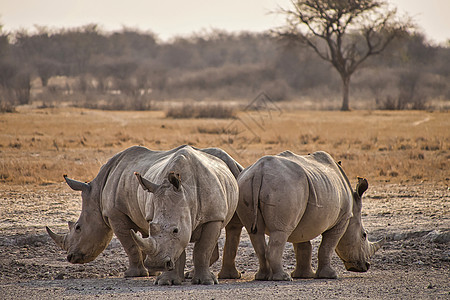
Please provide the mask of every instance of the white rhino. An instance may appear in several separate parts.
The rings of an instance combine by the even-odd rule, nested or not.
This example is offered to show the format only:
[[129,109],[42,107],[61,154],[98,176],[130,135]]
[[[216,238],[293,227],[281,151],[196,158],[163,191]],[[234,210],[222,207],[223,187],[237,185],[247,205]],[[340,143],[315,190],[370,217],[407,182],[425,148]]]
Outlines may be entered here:
[[[194,283],[210,284],[218,281],[207,267],[218,258],[217,240],[221,230],[232,218],[237,204],[238,190],[236,178],[243,168],[224,151],[218,148],[198,149],[188,146],[183,146],[167,151],[152,151],[146,148],[135,146],[118,153],[103,166],[95,179],[87,184],[64,177],[71,188],[82,192],[82,210],[77,223],[69,222],[69,233],[64,235],[55,234],[46,226],[47,231],[54,241],[68,253],[67,258],[70,263],[86,263],[92,261],[107,247],[114,233],[122,244],[129,258],[129,268],[125,273],[125,277],[149,276],[144,263],[146,253],[139,248],[134,239],[141,243],[149,236],[149,226],[152,233],[169,234],[165,243],[158,239],[157,250],[161,249],[170,244],[173,249],[163,259],[169,259],[163,265],[154,263],[158,254],[153,258],[148,257],[148,262],[158,269],[168,270],[157,279],[158,284],[180,284],[183,278],[180,272],[184,266],[185,253],[184,249],[189,241],[196,242],[194,253]],[[140,188],[134,172],[143,174],[142,182],[154,181],[154,187],[158,186],[155,194],[151,194]],[[130,230],[140,232],[145,239],[130,233]],[[163,222],[165,216],[168,222]]]
[[[275,156],[266,156],[260,159],[256,163],[242,171],[238,178],[239,192],[239,202],[236,212],[249,233],[254,248],[259,260],[259,269],[255,276],[255,280],[292,280],[291,275],[295,278],[336,278],[337,274],[330,264],[333,251],[342,259],[347,271],[366,272],[370,265],[368,260],[381,246],[384,241],[369,242],[361,221],[361,197],[368,187],[368,180],[360,178],[354,192],[347,177],[341,167],[326,152],[317,152],[303,157],[287,151]],[[286,242],[291,242],[294,247],[297,262],[295,270],[290,274],[283,270],[282,256]],[[309,241],[322,234],[322,240],[318,253],[318,270],[314,273],[311,266],[312,247]],[[234,260],[224,256],[229,261],[224,263],[229,272],[236,274]],[[227,239],[235,240],[239,238],[239,232],[235,229],[236,236],[227,235]],[[270,235],[268,245],[265,240],[265,234]]]

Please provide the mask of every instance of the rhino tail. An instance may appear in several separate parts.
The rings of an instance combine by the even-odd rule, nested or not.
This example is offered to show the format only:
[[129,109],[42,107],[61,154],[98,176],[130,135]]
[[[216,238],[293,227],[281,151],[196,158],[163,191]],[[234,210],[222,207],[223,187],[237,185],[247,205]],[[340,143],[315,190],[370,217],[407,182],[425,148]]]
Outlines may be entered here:
[[258,170],[258,171],[254,173],[254,175],[252,179],[252,185],[253,215],[253,220],[251,228],[251,233],[256,235],[257,231],[257,220],[259,208],[259,201],[260,191],[262,184],[262,170]]

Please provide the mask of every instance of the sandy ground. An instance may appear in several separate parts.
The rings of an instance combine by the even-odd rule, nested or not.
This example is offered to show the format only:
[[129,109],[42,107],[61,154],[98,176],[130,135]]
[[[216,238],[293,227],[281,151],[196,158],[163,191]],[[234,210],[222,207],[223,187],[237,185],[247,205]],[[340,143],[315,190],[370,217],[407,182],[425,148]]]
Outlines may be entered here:
[[[347,272],[337,256],[333,256],[333,265],[338,272],[339,280],[295,280],[291,282],[268,282],[252,281],[258,266],[253,249],[244,228],[237,259],[238,269],[244,274],[241,280],[221,280],[219,285],[203,286],[192,285],[188,280],[180,286],[164,287],[154,286],[154,277],[125,279],[123,275],[128,263],[127,258],[120,244],[115,238],[104,252],[93,262],[83,265],[72,265],[65,260],[65,255],[45,233],[45,226],[49,225],[57,232],[64,233],[67,227],[66,221],[77,220],[81,206],[79,195],[61,183],[27,188],[20,186],[0,186],[0,299],[7,299],[107,299],[154,298],[193,299],[290,299],[310,298],[333,299],[337,298],[406,299],[423,299],[450,298],[450,192],[449,187],[443,185],[437,186],[430,183],[403,185],[377,183],[369,188],[364,199],[363,222],[373,240],[387,236],[387,242],[373,258],[371,269],[366,273]],[[292,246],[288,243],[284,255],[284,265],[287,270],[293,270],[295,263]],[[216,274],[220,269],[221,260],[211,267]],[[314,257],[321,237],[314,240]],[[189,248],[187,268],[191,267],[191,248]],[[223,247],[224,237],[222,233],[219,246]],[[315,257],[312,265],[318,265]]]

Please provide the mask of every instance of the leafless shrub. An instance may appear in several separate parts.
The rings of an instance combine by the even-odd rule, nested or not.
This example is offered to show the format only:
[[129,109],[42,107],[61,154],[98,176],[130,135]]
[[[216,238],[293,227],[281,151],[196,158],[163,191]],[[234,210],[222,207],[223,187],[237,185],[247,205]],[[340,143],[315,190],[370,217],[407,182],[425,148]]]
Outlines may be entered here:
[[425,95],[422,83],[421,83],[423,75],[420,71],[416,70],[405,70],[399,73],[397,86],[398,92],[398,96],[387,95],[384,101],[378,102],[378,108],[386,110],[401,110],[408,109],[419,110],[423,110],[427,108],[428,97]]
[[17,75],[15,82],[14,91],[15,97],[18,103],[21,104],[26,104],[30,103],[31,79],[31,75],[28,71],[23,71]]
[[171,118],[177,119],[194,118],[208,118],[225,119],[234,118],[235,113],[234,109],[230,106],[219,104],[208,104],[204,105],[196,104],[184,104],[180,106],[174,106],[169,109],[166,114],[166,117]]
[[16,112],[16,110],[14,106],[10,103],[5,101],[0,101],[0,113],[11,113]]
[[378,107],[379,109],[388,110],[393,110],[398,109],[397,100],[390,95],[388,95],[383,102],[382,100],[378,102]]
[[213,127],[208,127],[202,126],[197,128],[197,132],[203,134],[221,134],[225,132],[224,129],[225,128]]
[[284,80],[279,79],[277,80],[268,82],[264,84],[263,85],[262,90],[267,91],[270,95],[271,100],[274,101],[281,101],[285,100],[289,98],[290,90],[289,86],[288,85]]

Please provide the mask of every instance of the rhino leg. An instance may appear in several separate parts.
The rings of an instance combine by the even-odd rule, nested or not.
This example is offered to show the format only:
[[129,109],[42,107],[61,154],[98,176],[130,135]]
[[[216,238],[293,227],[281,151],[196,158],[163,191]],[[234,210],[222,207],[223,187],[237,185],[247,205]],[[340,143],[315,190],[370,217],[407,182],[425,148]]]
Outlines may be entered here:
[[235,260],[237,253],[241,233],[243,225],[240,220],[236,213],[230,221],[225,228],[226,232],[226,238],[224,247],[223,252],[223,257],[222,266],[221,270],[218,275],[219,279],[236,279],[241,278],[241,274],[236,268],[235,264]]
[[259,264],[259,269],[255,276],[255,280],[268,280],[271,276],[271,270],[267,259],[266,258],[266,252],[267,246],[265,238],[265,226],[264,222],[258,214],[257,221],[257,233],[250,233],[250,225],[246,223],[246,228],[249,233],[250,238],[253,246],[258,258]]
[[164,272],[156,278],[155,283],[155,285],[181,285],[184,280],[184,275],[183,275],[186,259],[186,253],[184,250],[181,255],[177,261],[175,262],[175,266],[174,270]]
[[216,262],[219,258],[219,251],[218,244],[217,242],[214,248],[213,252],[210,258],[210,261],[209,266],[210,266]]
[[219,238],[222,225],[222,222],[210,222],[202,225],[202,232],[199,240],[195,244],[193,252],[194,274],[192,280],[192,284],[203,284],[205,285],[218,284],[218,281],[215,275],[210,271],[209,267],[212,254]]
[[294,249],[296,256],[296,269],[290,274],[294,278],[314,278],[315,274],[311,268],[312,256],[312,246],[310,241],[306,242],[300,243],[293,243]]
[[142,252],[133,240],[129,233],[130,229],[134,229],[135,231],[139,231],[139,229],[127,216],[120,213],[120,215],[115,215],[114,218],[110,218],[110,224],[115,234],[119,240],[128,256],[129,262],[129,267],[127,271],[125,271],[125,277],[144,277],[149,276],[149,274],[143,263],[143,254]]
[[335,270],[331,266],[331,258],[340,239],[344,233],[346,229],[348,224],[348,220],[344,220],[339,223],[329,230],[322,233],[322,240],[319,248],[318,255],[318,267],[316,273],[316,278],[326,278],[333,279],[337,278],[337,274]]
[[283,281],[291,281],[292,279],[289,273],[285,272],[283,268],[282,259],[283,252],[288,238],[289,234],[283,231],[277,231],[275,232],[271,232],[267,249],[267,259],[269,263],[270,267],[272,271],[272,275],[268,280]]
[[[219,252],[218,243],[216,243],[214,250],[210,259],[210,266],[216,262],[219,258]],[[193,268],[192,270],[187,271],[184,276],[185,279],[192,279],[194,272]]]

